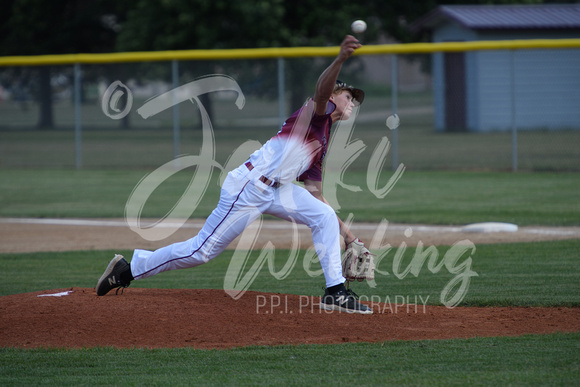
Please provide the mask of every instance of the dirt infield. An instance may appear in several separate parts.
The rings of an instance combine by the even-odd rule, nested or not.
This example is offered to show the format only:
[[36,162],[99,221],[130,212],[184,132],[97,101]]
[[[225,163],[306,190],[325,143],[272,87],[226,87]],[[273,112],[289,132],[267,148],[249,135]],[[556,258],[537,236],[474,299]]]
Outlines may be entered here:
[[[428,306],[407,304],[366,303],[374,308],[374,315],[353,315],[319,310],[317,297],[247,292],[240,300],[234,300],[222,290],[181,289],[177,290],[128,288],[123,295],[110,294],[98,298],[93,289],[74,287],[0,297],[0,347],[59,347],[74,348],[109,346],[122,348],[141,347],[159,348],[164,347],[225,348],[253,345],[311,344],[399,340],[440,339],[518,335],[533,333],[570,332],[580,331],[580,308],[489,308]],[[0,253],[20,252],[154,248],[192,237],[203,223],[199,220],[192,220],[169,238],[156,242],[143,240],[120,220],[0,219]],[[546,228],[526,227],[512,233],[464,233],[459,227],[438,227],[418,225],[389,225],[384,238],[394,247],[405,241],[410,247],[420,241],[426,245],[450,245],[465,238],[476,244],[580,238],[580,228]],[[255,245],[260,248],[270,240],[277,248],[289,248],[290,233],[294,232],[287,223],[267,221]],[[356,224],[351,229],[366,242],[374,237],[377,224]],[[312,242],[307,229],[297,228],[302,248],[308,248]]]

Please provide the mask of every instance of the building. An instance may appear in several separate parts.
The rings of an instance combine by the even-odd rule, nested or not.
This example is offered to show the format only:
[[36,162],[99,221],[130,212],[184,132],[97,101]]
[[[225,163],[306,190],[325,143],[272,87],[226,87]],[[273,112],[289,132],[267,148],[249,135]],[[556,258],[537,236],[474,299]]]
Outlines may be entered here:
[[[433,75],[435,103],[435,126],[437,131],[465,131],[482,132],[510,130],[514,126],[520,129],[580,129],[580,49],[549,49],[543,50],[499,50],[433,54]],[[511,5],[483,6],[472,5],[450,6],[440,6],[411,26],[414,31],[430,31],[433,42],[580,38],[580,4],[561,5]]]

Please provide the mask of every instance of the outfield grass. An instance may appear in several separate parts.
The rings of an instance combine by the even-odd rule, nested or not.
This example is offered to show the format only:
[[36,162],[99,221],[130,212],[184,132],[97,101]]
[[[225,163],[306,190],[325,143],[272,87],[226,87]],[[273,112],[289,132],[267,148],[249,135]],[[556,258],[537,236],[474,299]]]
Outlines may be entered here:
[[[412,170],[512,171],[511,135],[507,133],[474,134],[470,133],[435,133],[432,128],[432,123],[428,117],[417,118],[412,116],[410,120],[417,120],[417,127],[405,131],[403,126],[399,131],[398,161]],[[86,130],[82,136],[82,164],[85,169],[113,168],[117,169],[142,168],[155,168],[171,160],[174,154],[171,124],[158,130],[148,129],[120,130]],[[73,130],[42,131],[38,130],[0,131],[0,168],[75,168],[75,136]],[[520,171],[579,171],[579,158],[580,130],[564,131],[536,131],[522,132],[518,138],[518,167]],[[262,144],[277,132],[276,125],[268,128],[229,127],[215,130],[216,160],[222,165],[237,147],[250,139]],[[366,170],[372,153],[382,137],[386,136],[393,142],[393,133],[386,129],[384,123],[356,124],[351,141],[361,140],[367,148],[352,164],[351,169],[359,171]],[[200,131],[189,128],[181,134],[180,154],[199,155],[202,140]],[[393,147],[387,155],[386,168],[392,168]],[[330,149],[329,154],[343,151]]]
[[[565,226],[580,225],[580,203],[577,196],[580,191],[580,175],[572,173],[524,173],[420,172],[406,171],[385,198],[379,199],[371,193],[366,181],[367,173],[355,172],[346,174],[342,181],[347,184],[360,187],[361,192],[352,192],[340,187],[330,185],[324,194],[329,198],[332,188],[336,190],[336,203],[341,206],[339,215],[346,218],[350,212],[355,216],[354,221],[380,221],[384,218],[391,222],[403,223],[452,224],[458,225],[487,221],[499,221],[510,222],[520,225],[540,225]],[[68,170],[0,170],[0,217],[123,217],[126,202],[134,188],[148,172],[143,171],[93,170],[72,171]],[[195,172],[190,168],[177,173],[166,181],[151,195],[144,208],[142,216],[159,218],[169,212],[185,190]],[[193,216],[206,218],[216,205],[219,196],[218,175],[217,171],[213,176],[208,188]],[[385,184],[393,174],[389,170],[381,176],[380,186]]]
[[[411,170],[494,170],[509,171],[512,167],[512,135],[510,131],[486,133],[461,133],[435,132],[432,96],[430,92],[399,93],[398,114],[402,122],[398,130],[398,162],[405,164]],[[136,109],[146,101],[136,98],[130,115],[131,129],[120,129],[120,123],[105,116],[98,101],[82,104],[82,163],[84,168],[155,168],[173,158],[173,121],[171,108],[145,120],[138,115]],[[0,168],[75,168],[75,155],[74,110],[69,100],[61,100],[54,104],[55,130],[39,130],[35,128],[38,106],[31,103],[28,110],[22,110],[13,102],[0,103]],[[240,111],[231,99],[214,97],[213,106],[214,116],[212,120],[215,137],[216,160],[223,164],[234,150],[248,139],[263,143],[276,133],[279,127],[278,104],[276,99],[258,98],[249,94],[244,108]],[[548,130],[537,128],[518,132],[518,167],[520,171],[579,171],[580,130]],[[391,113],[390,89],[374,85],[376,90],[368,93],[353,126],[345,125],[344,130],[351,130],[351,141],[363,141],[366,148],[351,166],[352,170],[363,171],[367,168],[371,154],[382,137],[395,141],[394,133],[386,127],[386,119]],[[189,102],[180,105],[180,154],[199,154],[202,141],[198,107]],[[331,148],[329,154],[343,152],[342,147]],[[385,166],[391,169],[392,148]]]

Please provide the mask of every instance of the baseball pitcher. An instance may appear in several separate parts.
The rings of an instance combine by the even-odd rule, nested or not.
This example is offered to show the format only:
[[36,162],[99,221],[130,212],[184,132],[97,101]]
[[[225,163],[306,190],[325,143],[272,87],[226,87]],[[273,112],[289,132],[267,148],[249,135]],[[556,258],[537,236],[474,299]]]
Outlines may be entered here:
[[[372,279],[374,268],[373,258],[362,242],[357,239],[326,202],[321,189],[323,162],[326,152],[332,124],[349,118],[355,103],[362,104],[365,92],[337,80],[343,64],[361,45],[355,37],[347,35],[341,43],[339,54],[320,76],[317,82],[313,98],[309,100],[285,122],[279,132],[249,157],[247,161],[229,173],[223,184],[218,205],[208,218],[198,235],[186,241],[177,243],[152,251],[136,249],[129,264],[120,254],[115,256],[97,283],[96,292],[98,296],[106,295],[111,289],[127,287],[132,281],[150,277],[164,271],[195,267],[217,257],[246,227],[264,213],[306,225],[311,229],[313,241],[325,278],[326,290],[319,306],[326,310],[337,310],[351,313],[372,314],[372,309],[359,302],[354,294],[345,287],[345,281]],[[343,261],[341,254],[341,235],[347,246]],[[303,182],[304,187],[291,183],[296,180]]]

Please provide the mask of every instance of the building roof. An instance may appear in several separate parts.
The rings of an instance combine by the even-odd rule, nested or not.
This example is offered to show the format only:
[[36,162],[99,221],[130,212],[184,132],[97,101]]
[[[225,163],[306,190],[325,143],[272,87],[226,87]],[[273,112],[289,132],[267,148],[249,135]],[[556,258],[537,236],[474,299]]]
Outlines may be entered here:
[[431,30],[443,23],[450,21],[454,21],[469,29],[478,30],[549,29],[580,29],[580,4],[546,4],[542,5],[472,5],[440,6],[410,26],[411,30],[415,32],[422,30]]

